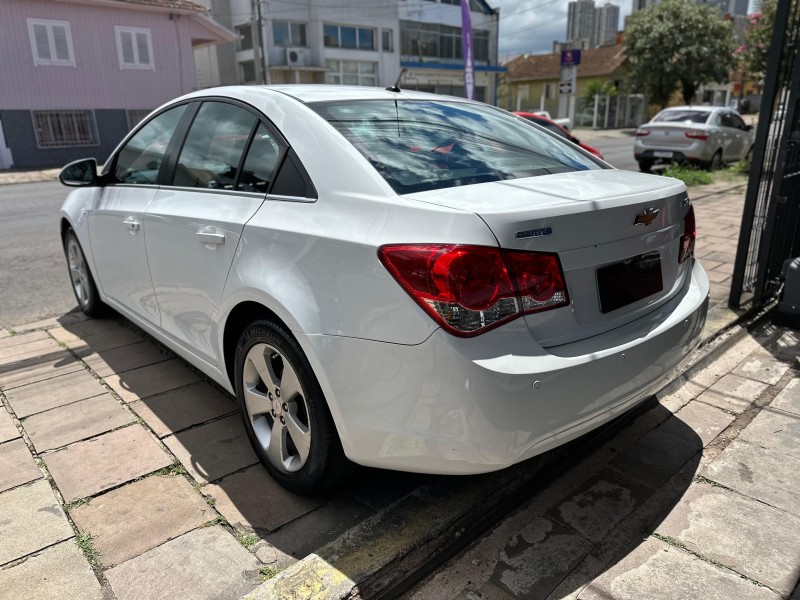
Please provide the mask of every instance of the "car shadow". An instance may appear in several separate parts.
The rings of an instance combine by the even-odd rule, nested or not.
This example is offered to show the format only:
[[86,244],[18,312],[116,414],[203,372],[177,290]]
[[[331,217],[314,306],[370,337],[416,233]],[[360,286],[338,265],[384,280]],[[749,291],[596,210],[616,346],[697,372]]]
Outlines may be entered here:
[[[528,505],[533,520],[573,539],[575,551],[556,573],[540,583],[542,594],[555,588],[577,564],[609,564],[650,532],[678,501],[698,469],[703,443],[691,428],[652,397],[606,425],[563,446],[512,467],[486,475],[450,477],[402,473],[359,467],[338,487],[318,496],[302,496],[286,491],[269,477],[250,447],[234,398],[123,318],[115,316],[65,324],[51,333],[82,359],[141,420],[133,425],[147,428],[180,462],[187,478],[220,516],[216,520],[226,524],[269,569],[276,572],[313,553],[356,583],[363,597],[385,594],[389,597],[402,595],[419,574],[430,570],[518,507]],[[499,563],[487,585],[502,586],[504,564]],[[589,569],[584,575],[572,575],[576,585],[597,575]],[[393,565],[389,570],[376,567],[384,559]],[[529,542],[516,541],[519,550]],[[365,560],[353,560],[354,553]]]

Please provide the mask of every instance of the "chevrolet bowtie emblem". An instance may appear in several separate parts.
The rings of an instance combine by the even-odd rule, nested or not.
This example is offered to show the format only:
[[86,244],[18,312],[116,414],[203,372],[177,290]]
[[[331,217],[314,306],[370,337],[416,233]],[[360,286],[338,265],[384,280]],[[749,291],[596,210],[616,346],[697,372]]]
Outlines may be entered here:
[[634,220],[633,225],[638,226],[636,225],[648,226],[655,220],[660,212],[658,208],[648,208],[637,214]]

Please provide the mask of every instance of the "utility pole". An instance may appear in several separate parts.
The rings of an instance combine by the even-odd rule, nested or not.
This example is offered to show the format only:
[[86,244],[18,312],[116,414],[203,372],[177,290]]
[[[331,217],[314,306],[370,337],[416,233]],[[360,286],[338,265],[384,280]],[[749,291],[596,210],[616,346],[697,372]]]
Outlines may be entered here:
[[264,41],[263,30],[262,0],[252,0],[254,17],[251,22],[253,28],[254,46],[254,52],[259,53],[254,56],[257,62],[258,83],[263,84],[269,83],[267,68],[267,63],[266,50]]

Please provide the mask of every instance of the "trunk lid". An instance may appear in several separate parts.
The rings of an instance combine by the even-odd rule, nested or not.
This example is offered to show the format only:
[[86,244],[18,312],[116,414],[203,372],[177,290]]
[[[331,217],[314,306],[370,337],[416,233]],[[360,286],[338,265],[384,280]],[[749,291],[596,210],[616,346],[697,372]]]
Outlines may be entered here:
[[[665,303],[682,288],[690,260],[678,264],[680,238],[683,233],[683,220],[688,210],[688,197],[683,183],[675,179],[608,169],[486,183],[417,193],[407,196],[416,200],[473,212],[482,218],[504,249],[558,253],[565,276],[570,300],[569,306],[524,316],[528,327],[541,346],[553,346],[592,336],[625,324]],[[660,290],[619,306],[608,298],[619,284],[635,289],[647,282],[636,280],[639,272],[648,272],[650,280],[657,276],[660,269]],[[634,224],[638,215],[650,224]]]
[[687,136],[686,133],[707,133],[705,127],[700,125],[694,126],[690,124],[680,123],[652,123],[638,127],[641,130],[651,132],[645,136],[639,136],[639,141],[645,146],[651,146],[660,148],[667,147],[688,147],[696,140]]

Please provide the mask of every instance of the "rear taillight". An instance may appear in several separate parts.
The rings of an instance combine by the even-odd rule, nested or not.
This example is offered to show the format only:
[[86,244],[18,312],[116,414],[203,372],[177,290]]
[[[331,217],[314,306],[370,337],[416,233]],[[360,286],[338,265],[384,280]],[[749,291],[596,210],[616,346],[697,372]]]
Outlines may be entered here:
[[644,130],[638,129],[635,133],[636,137],[643,137],[649,135],[652,133],[648,130]]
[[550,309],[569,304],[563,274],[557,255],[545,253],[501,251],[497,248],[479,246],[422,244],[424,245],[389,245],[381,247],[378,252],[379,259],[399,283],[424,310],[450,333],[461,336],[476,335],[524,314]]
[[706,140],[708,139],[709,135],[708,133],[699,131],[686,131],[685,134],[686,137],[691,139]]
[[684,232],[680,239],[680,246],[678,259],[680,264],[688,258],[694,255],[694,252],[696,236],[695,217],[693,208],[690,204],[687,214],[684,218]]

